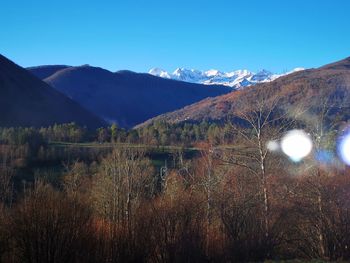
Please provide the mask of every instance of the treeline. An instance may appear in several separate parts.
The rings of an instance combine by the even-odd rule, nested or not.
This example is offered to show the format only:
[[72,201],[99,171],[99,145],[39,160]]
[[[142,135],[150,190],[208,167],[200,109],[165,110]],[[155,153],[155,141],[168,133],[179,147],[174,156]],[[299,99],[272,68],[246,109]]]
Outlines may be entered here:
[[204,121],[200,123],[188,123],[170,124],[163,121],[156,121],[150,125],[137,129],[140,138],[140,142],[147,144],[160,145],[182,145],[186,146],[193,145],[199,142],[204,141],[209,141],[210,143],[215,145],[231,143],[233,139],[232,134],[232,125],[229,123],[217,124],[219,123],[210,123]]
[[[198,124],[171,124],[163,122],[155,122],[154,124],[139,129],[131,130],[127,130],[120,128],[114,124],[109,127],[99,129],[95,131],[88,130],[73,123],[63,124],[40,128],[26,127],[0,128],[0,163],[11,163],[16,162],[15,166],[22,166],[31,162],[57,162],[78,159],[86,161],[94,161],[101,152],[108,152],[109,150],[103,148],[104,144],[109,147],[115,143],[130,144],[152,146],[161,146],[174,145],[184,147],[189,147],[197,144],[203,141],[208,141],[214,145],[227,144],[231,142],[233,137],[231,124],[222,125],[212,124],[205,122]],[[77,145],[74,147],[60,146],[60,143],[99,143],[101,147],[98,150],[93,147],[80,147]]]
[[37,143],[38,144],[43,144],[46,142],[55,141],[74,142],[78,142],[87,141],[91,139],[90,134],[86,128],[80,127],[74,123],[69,123],[67,124],[63,124],[46,127],[38,128],[31,127],[29,128],[25,127],[5,128],[0,128],[0,143],[2,144],[23,145],[28,143],[31,144]]
[[227,123],[221,125],[214,123],[203,122],[199,123],[191,123],[171,124],[161,121],[157,121],[150,125],[137,129],[132,129],[128,130],[121,128],[114,124],[109,127],[101,127],[95,131],[91,131],[72,123],[63,124],[39,128],[27,128],[23,127],[11,128],[0,128],[0,144],[21,145],[29,144],[34,145],[42,145],[49,142],[68,142],[77,143],[81,142],[118,143],[140,143],[150,145],[192,145],[201,141],[209,141],[215,144],[220,144],[229,143],[232,138],[230,133],[231,125]]

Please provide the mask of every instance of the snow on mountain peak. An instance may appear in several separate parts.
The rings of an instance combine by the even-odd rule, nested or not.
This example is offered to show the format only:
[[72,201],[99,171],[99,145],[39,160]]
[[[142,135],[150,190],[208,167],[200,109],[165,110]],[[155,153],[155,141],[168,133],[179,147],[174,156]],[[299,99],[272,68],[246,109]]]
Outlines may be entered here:
[[152,68],[148,73],[152,75],[157,76],[164,78],[171,79],[171,77],[168,72],[159,68]]
[[300,67],[296,67],[298,68],[294,68],[291,72],[290,70],[288,73],[292,73],[305,70],[305,68]]
[[224,74],[218,70],[212,69],[210,70],[206,71],[205,70],[204,75],[208,77],[213,77],[217,76],[221,75],[220,76]]
[[226,76],[230,77],[237,76],[248,76],[253,74],[253,73],[246,69],[242,69],[244,70],[236,70],[231,72],[227,72],[226,75]]
[[299,71],[304,70],[304,68],[296,68],[291,71],[284,74],[274,74],[267,70],[263,69],[256,73],[250,71],[245,69],[243,70],[237,70],[230,72],[224,72],[214,69],[203,71],[192,69],[181,68],[177,68],[172,74],[168,72],[158,68],[154,68],[149,71],[149,74],[164,78],[178,80],[187,82],[204,84],[211,85],[215,84],[229,86],[236,89],[242,88],[248,86],[254,85],[260,83],[272,81],[279,77],[293,73]]
[[203,76],[203,72],[199,71],[200,70],[181,68],[177,68],[171,75],[173,79],[184,81],[188,82],[199,83],[203,80],[204,74]]

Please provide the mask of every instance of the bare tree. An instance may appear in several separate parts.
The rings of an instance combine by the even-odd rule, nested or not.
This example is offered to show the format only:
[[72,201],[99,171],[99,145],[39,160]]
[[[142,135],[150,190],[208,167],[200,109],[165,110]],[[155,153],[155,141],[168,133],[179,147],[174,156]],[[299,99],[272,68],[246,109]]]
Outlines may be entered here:
[[266,239],[269,239],[270,231],[269,212],[270,201],[268,183],[269,173],[269,169],[268,165],[270,152],[268,148],[268,143],[279,139],[284,131],[292,128],[295,123],[296,117],[304,110],[288,107],[284,104],[280,96],[271,96],[267,93],[261,92],[257,100],[253,102],[249,99],[241,100],[235,108],[232,118],[231,126],[232,130],[232,134],[236,145],[225,151],[230,153],[221,155],[222,160],[226,163],[243,168],[258,179],[261,191],[258,193],[262,200],[263,206],[264,234]]
[[66,172],[66,173],[63,178],[63,185],[64,189],[68,196],[72,197],[74,199],[78,198],[81,194],[82,192],[86,190],[84,187],[84,183],[89,179],[88,174],[88,168],[86,164],[77,160],[77,161],[73,162],[73,164],[66,164],[64,165]]
[[9,206],[11,206],[13,197],[13,181],[14,171],[11,169],[7,167],[0,167],[0,204],[5,204]]
[[102,220],[103,228],[107,229],[106,233],[107,237],[110,241],[110,246],[108,255],[115,260],[125,260],[125,254],[132,256],[132,251],[136,249],[136,245],[135,228],[138,220],[136,215],[141,207],[143,199],[150,198],[153,193],[153,170],[143,151],[130,148],[115,148],[111,154],[102,160],[99,172],[93,184],[92,197],[94,204],[94,208],[98,216]]
[[27,189],[24,199],[16,206],[11,219],[11,234],[13,238],[14,248],[14,256],[21,262],[86,262],[89,258],[90,248],[88,244],[91,240],[90,232],[93,228],[92,227],[91,215],[88,209],[84,206],[66,198],[63,194],[55,191],[49,186],[40,182],[36,182],[34,189]]
[[[345,108],[349,108],[348,102],[349,95],[344,91],[338,90],[337,93],[329,89],[325,83],[320,82],[317,93],[309,103],[307,111],[303,115],[299,116],[299,120],[304,124],[305,128],[312,138],[314,145],[314,151],[316,158],[308,161],[307,169],[303,172],[309,176],[307,180],[309,187],[308,193],[305,193],[316,208],[315,213],[316,220],[314,222],[317,236],[319,255],[322,258],[326,258],[331,252],[326,250],[327,242],[325,239],[328,224],[329,219],[324,211],[324,207],[328,202],[324,200],[327,195],[327,191],[324,187],[323,183],[326,178],[335,174],[329,168],[338,169],[340,164],[333,157],[336,150],[336,138],[339,132],[341,120],[338,117],[337,113],[341,111]],[[326,166],[330,167],[327,169],[322,169]]]

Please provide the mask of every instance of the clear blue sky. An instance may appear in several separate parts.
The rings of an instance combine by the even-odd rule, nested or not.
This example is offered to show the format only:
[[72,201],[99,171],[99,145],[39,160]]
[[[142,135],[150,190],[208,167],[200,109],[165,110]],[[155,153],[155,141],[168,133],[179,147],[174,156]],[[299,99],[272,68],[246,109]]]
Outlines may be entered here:
[[0,53],[8,57],[23,66],[47,64],[64,64],[75,65],[88,64],[102,67],[112,70],[127,69],[144,72],[153,67],[160,67],[170,71],[180,67],[227,70],[246,68],[254,71],[264,68],[275,72],[279,72],[296,67],[314,67],[350,56],[350,0],[329,1],[321,0],[252,0],[248,1],[222,0],[209,1],[179,0],[129,0],[101,1],[62,0],[58,1],[40,0],[27,1],[3,0],[0,6]]

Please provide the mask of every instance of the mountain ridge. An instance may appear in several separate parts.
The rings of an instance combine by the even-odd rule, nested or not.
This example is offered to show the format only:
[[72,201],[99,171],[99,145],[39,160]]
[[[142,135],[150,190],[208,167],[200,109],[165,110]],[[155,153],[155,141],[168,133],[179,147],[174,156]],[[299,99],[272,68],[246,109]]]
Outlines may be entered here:
[[31,126],[38,127],[71,122],[93,129],[106,125],[106,123],[95,115],[82,107],[76,102],[70,99],[60,92],[54,89],[47,84],[31,74],[26,70],[0,54],[0,110],[2,113],[0,117],[0,126],[6,127],[15,126]]
[[[185,82],[162,78],[145,73],[138,73],[125,70],[113,72],[101,68],[83,65],[76,67],[72,66],[56,71],[50,76],[42,79],[47,83],[70,98],[76,101],[92,112],[110,123],[114,122],[122,127],[129,128],[134,126],[160,114],[172,111],[209,97],[213,97],[231,92],[231,88],[221,85],[205,85]],[[39,74],[37,68],[35,74]]]

